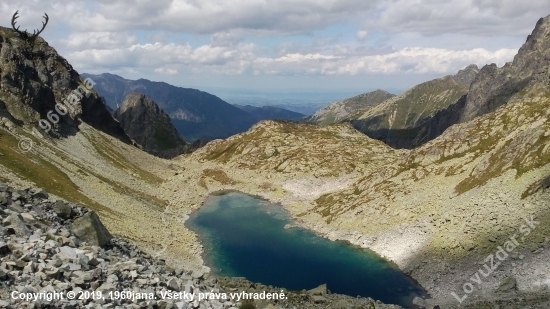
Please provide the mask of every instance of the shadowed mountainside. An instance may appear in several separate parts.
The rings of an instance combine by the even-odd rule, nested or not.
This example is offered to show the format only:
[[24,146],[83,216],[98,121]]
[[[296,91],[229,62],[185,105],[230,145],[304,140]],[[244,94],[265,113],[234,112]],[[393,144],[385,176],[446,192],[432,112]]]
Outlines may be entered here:
[[121,124],[126,133],[141,146],[147,152],[163,158],[173,158],[187,151],[188,145],[173,126],[169,117],[154,101],[139,93],[134,92],[128,94],[118,109],[115,111],[114,116]]

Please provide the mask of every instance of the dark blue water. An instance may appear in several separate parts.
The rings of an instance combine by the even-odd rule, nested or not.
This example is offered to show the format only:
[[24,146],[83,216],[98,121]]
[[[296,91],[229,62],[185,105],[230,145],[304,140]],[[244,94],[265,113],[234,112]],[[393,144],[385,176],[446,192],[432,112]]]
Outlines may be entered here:
[[369,297],[389,303],[410,307],[414,296],[423,295],[424,291],[412,280],[395,267],[371,251],[339,242],[330,241],[302,228],[284,228],[292,221],[282,207],[250,196],[238,193],[230,193],[225,195],[209,197],[204,206],[187,221],[187,226],[199,234],[205,250],[205,262],[217,276],[244,277],[251,281],[295,290],[310,289],[326,283],[332,293]]

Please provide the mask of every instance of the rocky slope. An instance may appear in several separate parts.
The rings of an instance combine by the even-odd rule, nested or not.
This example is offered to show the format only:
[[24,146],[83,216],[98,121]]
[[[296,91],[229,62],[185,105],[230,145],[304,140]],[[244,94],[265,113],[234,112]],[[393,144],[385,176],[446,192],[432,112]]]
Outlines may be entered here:
[[126,133],[148,153],[164,158],[173,158],[183,153],[187,150],[188,146],[176,129],[173,126],[169,117],[154,101],[139,93],[134,92],[127,95],[118,109],[115,111],[114,116],[120,123]]
[[321,109],[307,119],[308,121],[322,125],[326,125],[340,122],[346,120],[358,118],[361,115],[368,109],[389,99],[396,96],[388,92],[379,89],[374,91],[363,94],[341,101],[333,103]]
[[457,121],[452,118],[456,110],[464,106],[462,97],[467,93],[471,83],[478,71],[477,66],[471,65],[452,76],[448,76],[423,83],[414,87],[406,92],[367,109],[360,115],[350,119],[355,128],[372,138],[382,140],[392,147],[397,148],[414,148],[438,136],[448,127]]
[[110,74],[93,75],[83,74],[85,78],[90,77],[97,83],[95,87],[98,92],[113,109],[117,109],[129,92],[139,92],[154,100],[171,118],[173,124],[186,141],[193,142],[198,139],[205,140],[210,140],[227,137],[248,130],[256,121],[255,117],[211,94],[194,89],[177,87],[161,82],[153,82],[145,79],[133,80],[126,80],[119,76]]

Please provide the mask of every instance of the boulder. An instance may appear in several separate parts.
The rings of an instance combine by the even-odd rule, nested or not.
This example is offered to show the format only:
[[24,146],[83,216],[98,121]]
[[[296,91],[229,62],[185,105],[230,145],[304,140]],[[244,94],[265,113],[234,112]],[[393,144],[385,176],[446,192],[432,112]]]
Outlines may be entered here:
[[7,254],[11,252],[11,251],[6,243],[5,243],[1,241],[0,242],[0,256],[6,255]]
[[21,216],[17,214],[12,214],[7,217],[7,218],[3,220],[3,224],[8,230],[12,230],[12,231],[16,236],[23,237],[27,237],[31,235],[31,232],[27,227]]
[[513,277],[506,277],[500,284],[498,290],[500,292],[510,292],[514,290],[517,290],[517,280]]
[[96,245],[102,247],[108,244],[113,237],[105,227],[100,220],[99,216],[94,212],[92,211],[79,218],[75,220],[71,226],[71,230],[74,235],[82,241],[86,242],[90,245]]
[[66,219],[70,219],[74,214],[73,210],[72,209],[69,205],[62,201],[57,201],[54,205],[52,210],[56,213],[59,218]]
[[48,199],[49,197],[48,193],[41,189],[40,189],[33,193],[33,197],[37,199]]

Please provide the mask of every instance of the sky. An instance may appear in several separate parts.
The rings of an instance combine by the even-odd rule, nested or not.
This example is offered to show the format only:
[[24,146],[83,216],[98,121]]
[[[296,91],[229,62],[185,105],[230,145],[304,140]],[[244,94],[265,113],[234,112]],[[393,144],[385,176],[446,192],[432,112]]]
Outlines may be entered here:
[[18,25],[24,30],[40,28],[44,11],[49,15],[49,24],[41,35],[81,73],[114,73],[130,79],[145,78],[198,89],[243,89],[263,91],[325,91],[389,89],[406,89],[420,82],[455,73],[470,64],[484,65],[494,63],[500,66],[511,60],[533,29],[539,18],[550,14],[550,1],[545,0],[317,0],[136,0],[11,0],[0,3],[1,26],[9,27],[13,13],[19,9]]

